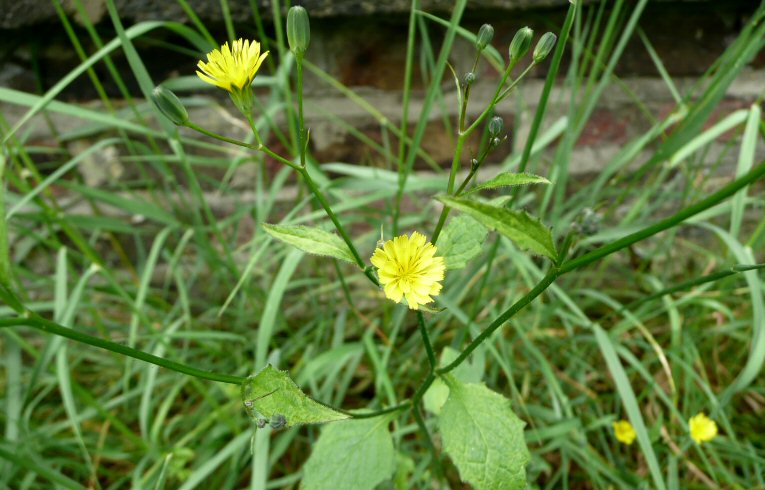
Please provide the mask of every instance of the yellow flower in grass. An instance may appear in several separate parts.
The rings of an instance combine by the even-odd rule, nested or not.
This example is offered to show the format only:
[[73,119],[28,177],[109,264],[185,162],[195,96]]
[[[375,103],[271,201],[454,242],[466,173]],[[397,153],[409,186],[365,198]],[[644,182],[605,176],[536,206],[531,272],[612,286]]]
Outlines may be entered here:
[[710,441],[717,435],[718,431],[717,425],[713,420],[709,418],[702,412],[690,418],[689,423],[689,428],[691,437],[695,442],[697,444]]
[[440,282],[444,277],[445,266],[443,258],[434,256],[437,251],[435,246],[428,242],[425,236],[415,231],[411,236],[402,235],[384,243],[382,248],[376,249],[371,259],[372,264],[377,268],[380,282],[383,286],[386,297],[396,302],[400,302],[404,297],[410,309],[417,310],[422,305],[433,302],[433,297],[440,293],[442,286]]
[[612,424],[614,430],[615,436],[618,441],[627,445],[631,445],[636,438],[636,433],[633,427],[629,421],[625,420],[620,420]]
[[252,104],[252,97],[251,84],[263,61],[268,56],[268,51],[261,54],[259,42],[239,39],[232,43],[231,48],[227,42],[219,49],[214,50],[207,54],[207,62],[199,60],[197,75],[204,81],[228,91],[237,106],[242,110],[251,110]]

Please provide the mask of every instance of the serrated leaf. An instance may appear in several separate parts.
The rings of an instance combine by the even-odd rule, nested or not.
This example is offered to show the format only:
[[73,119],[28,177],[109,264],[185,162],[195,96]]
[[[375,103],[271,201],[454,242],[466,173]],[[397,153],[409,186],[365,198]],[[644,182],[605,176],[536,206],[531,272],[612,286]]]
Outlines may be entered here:
[[[423,405],[426,410],[434,414],[438,415],[449,395],[449,388],[440,377],[435,379],[423,397]],[[465,361],[454,369],[451,373],[455,378],[464,383],[477,383],[481,381],[483,367],[476,365],[469,361]],[[439,361],[439,367],[447,366],[459,356],[459,351],[447,346],[442,352]]]
[[242,383],[241,394],[244,406],[249,416],[255,420],[262,418],[270,419],[276,415],[282,415],[286,420],[285,428],[297,425],[321,423],[347,419],[349,415],[338,412],[306,396],[289,376],[286,371],[280,371],[274,368],[269,364],[258,373],[249,377]]
[[317,228],[300,225],[278,225],[263,223],[263,227],[265,231],[275,238],[306,252],[312,254],[331,257],[353,263],[357,263],[356,262],[350,250],[345,242],[338,236],[333,233]]
[[468,194],[487,189],[491,189],[501,187],[515,186],[533,184],[550,184],[551,182],[547,179],[543,177],[527,173],[519,173],[503,172],[488,181],[478,185],[464,193]]
[[301,488],[305,490],[371,490],[380,483],[391,478],[395,469],[395,454],[392,439],[388,429],[390,417],[377,417],[365,419],[355,419],[325,426],[308,460],[303,467],[304,474]]
[[474,218],[488,228],[497,231],[513,241],[521,248],[548,257],[554,261],[557,257],[557,253],[553,243],[550,229],[545,226],[537,219],[533,218],[524,211],[515,211],[474,200],[440,195],[435,198],[448,206],[463,212]]
[[460,215],[451,219],[441,234],[437,243],[438,255],[443,257],[447,269],[457,269],[464,268],[470,260],[480,253],[488,231],[485,226],[469,216],[465,215]]
[[505,490],[524,489],[526,485],[525,467],[530,457],[524,438],[523,429],[525,424],[513,413],[509,400],[499,394],[492,391],[482,384],[464,384],[451,375],[446,375],[446,381],[450,390],[449,396],[438,417],[438,424],[442,437],[444,449],[458,468],[462,480],[471,484],[478,490]]

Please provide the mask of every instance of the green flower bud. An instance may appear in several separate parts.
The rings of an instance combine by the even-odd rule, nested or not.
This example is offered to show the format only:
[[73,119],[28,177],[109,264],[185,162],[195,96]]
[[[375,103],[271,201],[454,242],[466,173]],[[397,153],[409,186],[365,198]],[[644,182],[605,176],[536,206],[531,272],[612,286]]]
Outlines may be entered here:
[[516,33],[509,47],[509,55],[511,61],[518,61],[527,53],[530,47],[533,36],[533,30],[528,27],[523,27]]
[[298,57],[302,57],[308,47],[310,40],[310,24],[308,14],[305,8],[298,6],[294,6],[289,9],[287,17],[287,34],[290,50]]
[[184,125],[188,120],[188,112],[178,97],[171,91],[161,86],[157,86],[153,91],[151,98],[153,102],[164,116],[177,125]]
[[501,132],[503,128],[503,120],[501,116],[495,116],[490,119],[488,126],[489,134],[493,138],[498,136]]
[[463,80],[463,85],[467,86],[470,85],[475,82],[476,78],[476,74],[472,72],[468,72],[464,75]]
[[491,41],[493,37],[494,31],[493,27],[489,24],[483,24],[480,28],[476,38],[476,47],[478,51],[483,51],[486,47]]
[[536,46],[533,53],[533,58],[535,63],[538,63],[544,60],[552,50],[557,40],[557,36],[551,32],[547,32],[541,37]]

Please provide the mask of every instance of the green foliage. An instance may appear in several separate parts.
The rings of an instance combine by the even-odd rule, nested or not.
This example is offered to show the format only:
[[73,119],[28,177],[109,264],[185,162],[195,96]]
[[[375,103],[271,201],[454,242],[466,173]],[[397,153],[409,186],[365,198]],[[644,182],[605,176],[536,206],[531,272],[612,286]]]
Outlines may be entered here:
[[306,490],[360,490],[373,489],[380,483],[391,478],[395,470],[396,456],[389,428],[390,419],[386,416],[377,417],[340,422],[328,425],[323,428],[317,443],[313,447],[310,457],[303,467],[304,475],[301,486]]
[[462,215],[453,217],[443,231],[437,243],[438,255],[443,257],[447,269],[463,269],[471,259],[478,255],[481,251],[488,232],[485,226],[469,216]]
[[333,233],[317,228],[300,225],[278,225],[263,223],[264,230],[270,235],[279,240],[312,254],[323,256],[327,256],[354,263],[355,260],[350,250],[340,237]]
[[469,194],[483,190],[504,187],[534,184],[550,184],[550,181],[543,177],[527,173],[521,173],[503,172],[491,179],[472,188],[465,192],[465,194]]
[[538,219],[534,219],[525,212],[512,210],[469,199],[440,195],[435,197],[444,204],[467,214],[491,230],[495,230],[513,241],[523,250],[528,250],[547,257],[554,261],[558,256],[552,240],[550,229],[544,226]]
[[277,370],[269,364],[256,374],[247,378],[242,384],[241,389],[242,402],[249,416],[254,420],[264,418],[271,420],[281,415],[286,419],[285,427],[291,427],[297,425],[322,423],[348,419],[349,415],[338,412],[313,400],[304,394],[289,376],[287,372]]
[[449,395],[438,416],[438,427],[443,439],[444,448],[459,469],[461,478],[479,490],[523,489],[526,485],[525,467],[530,458],[523,434],[524,423],[512,411],[509,400],[490,390],[482,384],[464,384],[455,377],[447,374],[446,383],[449,388]]

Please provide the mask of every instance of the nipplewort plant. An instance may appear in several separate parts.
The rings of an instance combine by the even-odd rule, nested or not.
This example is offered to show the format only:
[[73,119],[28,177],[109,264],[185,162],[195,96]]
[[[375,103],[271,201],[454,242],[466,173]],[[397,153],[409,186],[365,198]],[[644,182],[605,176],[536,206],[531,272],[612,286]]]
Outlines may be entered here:
[[[66,488],[82,488],[76,480],[87,477],[91,488],[101,488],[96,469],[88,476],[56,469],[32,454],[11,425],[52,390],[60,390],[68,422],[89,469],[119,449],[94,449],[82,436],[87,413],[98,413],[148,456],[121,483],[135,488],[198,487],[232,454],[248,454],[226,467],[215,488],[233,488],[246,473],[251,488],[368,489],[389,483],[397,488],[440,488],[460,481],[479,489],[524,489],[545,473],[549,487],[568,479],[571,462],[587,467],[594,487],[628,487],[647,477],[651,488],[676,488],[679,460],[694,479],[705,483],[738,485],[763,467],[762,455],[748,458],[739,472],[711,469],[723,453],[755,454],[751,442],[738,440],[725,410],[733,398],[754,383],[765,359],[761,281],[752,248],[737,243],[747,202],[746,189],[765,175],[765,161],[755,162],[755,146],[764,131],[758,104],[723,122],[719,133],[743,125],[740,163],[735,178],[713,191],[689,195],[678,210],[655,218],[641,219],[607,232],[591,200],[626,172],[625,168],[651,140],[661,142],[651,158],[634,171],[648,189],[657,189],[670,165],[680,165],[708,140],[697,134],[720,92],[710,83],[699,102],[679,101],[677,110],[620,153],[614,163],[582,193],[567,196],[568,156],[646,2],[639,1],[623,23],[624,36],[617,40],[616,13],[602,35],[614,54],[582,42],[585,25],[596,32],[604,9],[584,17],[582,4],[572,1],[560,30],[539,35],[526,26],[516,32],[504,55],[493,47],[495,28],[486,23],[474,34],[459,26],[467,1],[457,0],[448,21],[411,8],[402,122],[399,129],[338,81],[327,82],[379,118],[386,134],[396,136],[399,152],[387,142],[383,149],[395,162],[395,172],[379,173],[380,198],[339,190],[310,153],[311,133],[305,118],[304,70],[326,81],[328,76],[312,63],[309,11],[293,5],[284,19],[275,1],[276,39],[235,37],[229,21],[229,40],[218,45],[203,26],[167,25],[196,42],[198,81],[226,92],[248,134],[245,138],[221,134],[196,119],[190,99],[176,96],[173,79],[155,87],[132,42],[148,25],[124,29],[112,1],[106,3],[119,40],[101,47],[104,61],[119,43],[151,104],[137,118],[156,113],[159,129],[110,118],[134,161],[148,161],[165,176],[168,194],[187,187],[194,212],[175,202],[172,210],[71,182],[65,185],[93,202],[125,207],[134,215],[162,225],[140,269],[134,268],[114,234],[130,232],[97,214],[75,226],[39,174],[31,187],[17,170],[33,168],[20,140],[20,127],[55,98],[55,90],[34,101],[30,114],[4,130],[0,173],[14,197],[0,196],[0,295],[6,307],[0,327],[29,327],[51,335],[43,348],[8,328],[5,385],[19,387],[21,357],[35,360],[28,386],[47,379],[54,356],[56,379],[41,392],[10,393],[6,402],[6,442],[0,445],[0,458],[13,465],[19,488],[35,488],[19,467]],[[581,295],[609,306],[611,313],[595,318],[584,313],[560,283],[608,257],[654,241],[688,222],[719,213],[732,210],[730,233],[712,223],[703,224],[727,243],[735,259],[729,267],[668,287],[644,274],[639,288],[652,290],[627,304],[580,283]],[[695,375],[698,353],[685,351],[679,325],[660,343],[646,326],[653,314],[642,305],[665,300],[670,322],[681,322],[671,295],[742,274],[747,278],[754,325],[749,355],[730,383],[713,394],[705,375]],[[235,247],[241,210],[217,217],[208,204],[200,181],[182,142],[237,155],[227,172],[248,159],[258,162],[255,237],[246,247]],[[415,173],[430,112],[435,111],[446,67],[451,71],[457,98],[453,159],[438,188]],[[149,371],[127,362],[108,404],[99,401],[72,375],[63,338],[152,365]],[[15,264],[19,235],[58,244],[52,309],[24,291],[34,275]],[[441,52],[430,63],[430,79],[415,128],[407,125],[416,34],[428,18],[444,32]],[[525,141],[508,132],[497,106],[515,96],[526,76],[548,60],[545,82]],[[312,315],[323,316],[316,298],[329,290],[321,281],[292,278],[307,253],[321,269],[330,267],[348,311],[315,329]],[[761,7],[712,75],[721,85],[762,47],[765,31]],[[585,95],[556,132],[541,135],[550,93],[562,76],[574,77]],[[597,360],[593,371],[607,372],[614,385],[608,403],[586,416],[575,415],[596,393],[567,374],[567,367],[578,373],[589,350]],[[197,412],[180,394],[189,390],[216,408],[182,433],[172,447],[159,444],[175,426],[161,423],[174,410]],[[553,324],[570,345],[543,354],[522,322]],[[302,191],[293,209],[276,219],[267,186],[277,190],[291,177]],[[290,446],[309,443],[295,472],[270,481],[270,469]],[[511,143],[521,148],[501,172],[486,179],[479,174],[495,151]],[[216,270],[187,282],[181,268],[193,246]],[[381,199],[386,201],[381,224],[348,219],[343,213]],[[471,67],[450,66],[447,59],[457,37],[471,40],[475,56]],[[101,258],[94,244],[101,235],[110,236],[130,281]],[[485,62],[496,68],[499,76],[487,99],[477,97],[475,87]],[[487,283],[493,268],[522,269],[521,286]],[[18,225],[19,211],[34,203],[51,228],[34,232],[36,224]],[[165,388],[170,394],[162,404],[151,400],[159,374],[155,366],[179,373]],[[622,452],[627,460],[640,451],[642,474],[607,470]],[[139,437],[111,411],[137,402]],[[541,372],[516,378],[515,349],[523,349]],[[129,326],[114,341],[106,338],[111,310],[118,310]],[[356,342],[343,344],[346,314],[352,314],[365,329]],[[306,325],[281,332],[282,315],[302,307]],[[522,401],[537,384],[546,386],[551,408]],[[540,147],[557,143],[555,162],[546,173],[539,169]],[[222,305],[197,302],[194,291],[224,288]],[[216,345],[183,362],[172,359],[206,338]],[[538,309],[535,321],[519,315],[524,309],[553,300],[564,313]],[[211,452],[190,442],[198,436],[225,439],[224,447]],[[217,353],[223,366],[238,366],[231,374],[211,370],[201,358]],[[78,317],[78,305],[94,277],[89,315]],[[374,370],[373,382],[350,386],[356,370]],[[69,263],[89,264],[70,291]],[[171,264],[164,285],[152,278],[159,261]],[[346,174],[365,175],[374,189],[374,173],[330,163]],[[186,332],[197,315],[216,328]],[[620,336],[634,327],[637,339],[630,349],[620,344]],[[74,325],[75,319],[89,317],[101,335]],[[268,274],[264,288],[255,288],[248,279],[256,272]],[[559,72],[567,49],[574,58],[569,76]],[[593,71],[586,80],[575,72],[586,57]],[[698,384],[706,389],[681,401],[678,393]],[[546,443],[563,452],[561,459],[544,457]],[[180,167],[185,183],[172,182],[170,164]],[[641,348],[653,354],[646,368],[635,352]],[[647,376],[649,387],[638,397],[633,386]],[[748,243],[762,243],[762,220]],[[604,454],[594,452],[586,437],[597,437]],[[396,368],[390,360],[398,349],[407,353]],[[560,386],[561,379],[581,392],[573,397]],[[325,343],[302,343],[305,335],[319,335]],[[194,134],[213,139],[214,145],[191,141]],[[186,466],[198,453],[205,459],[192,470]],[[139,144],[124,132],[138,132],[147,139]],[[257,321],[257,331],[240,334],[251,321]],[[250,425],[243,431],[235,420],[247,416]],[[165,319],[154,314],[158,304],[167,309]],[[184,340],[184,349],[171,346],[173,338]],[[723,300],[709,296],[704,308]],[[166,301],[173,287],[178,302]],[[286,127],[274,122],[282,111]],[[265,158],[279,166],[268,171]],[[352,406],[342,403],[354,391]],[[273,278],[268,266],[280,264]],[[264,101],[278,93],[283,101]],[[362,354],[370,363],[359,368]]]

